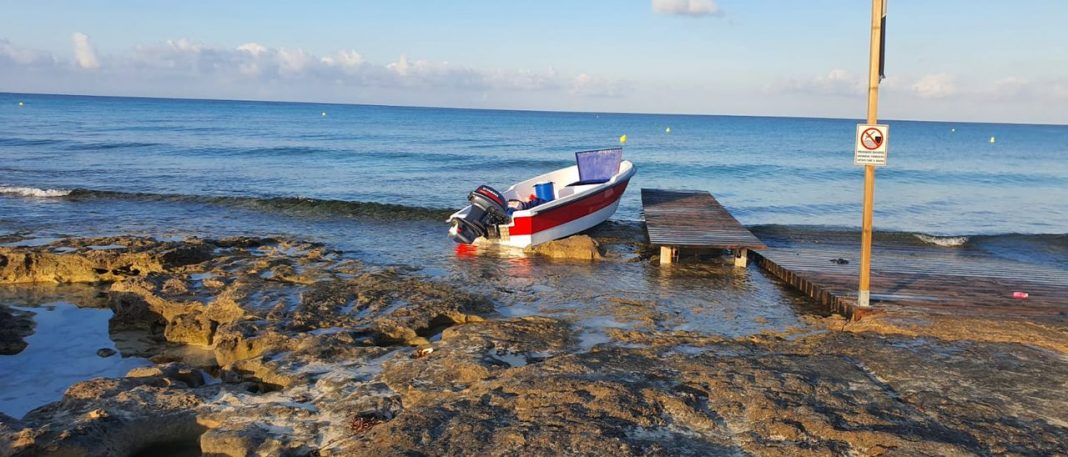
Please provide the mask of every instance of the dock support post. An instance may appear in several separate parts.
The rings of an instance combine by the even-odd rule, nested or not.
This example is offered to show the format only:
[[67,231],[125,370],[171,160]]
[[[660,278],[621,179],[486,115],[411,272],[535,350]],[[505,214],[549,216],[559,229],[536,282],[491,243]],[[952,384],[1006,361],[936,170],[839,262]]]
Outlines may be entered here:
[[734,267],[745,268],[747,267],[747,257],[748,249],[745,248],[735,249]]
[[660,265],[668,265],[672,264],[677,253],[677,248],[669,246],[661,246],[660,251]]

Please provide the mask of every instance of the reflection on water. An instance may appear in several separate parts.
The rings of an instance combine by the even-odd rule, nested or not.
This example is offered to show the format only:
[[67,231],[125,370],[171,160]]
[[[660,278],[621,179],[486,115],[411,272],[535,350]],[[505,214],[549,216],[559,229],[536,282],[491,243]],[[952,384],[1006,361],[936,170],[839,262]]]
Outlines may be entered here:
[[25,339],[29,346],[16,355],[0,356],[0,412],[18,418],[35,408],[60,399],[67,388],[77,382],[96,377],[120,377],[134,367],[151,365],[145,358],[123,357],[120,352],[105,358],[96,354],[99,349],[117,350],[108,333],[108,322],[113,313],[110,309],[82,308],[68,302],[54,302],[36,307],[14,307],[20,310],[34,313],[35,332]]
[[686,331],[727,336],[737,336],[800,325],[792,304],[798,296],[756,268],[739,269],[717,257],[707,256],[698,262],[676,264],[669,268],[661,268],[653,262],[614,258],[600,262],[572,262],[533,257],[520,257],[492,248],[465,249],[462,255],[438,256],[445,277],[471,287],[494,298],[503,316],[542,315],[567,319],[594,333],[609,327],[661,331]]

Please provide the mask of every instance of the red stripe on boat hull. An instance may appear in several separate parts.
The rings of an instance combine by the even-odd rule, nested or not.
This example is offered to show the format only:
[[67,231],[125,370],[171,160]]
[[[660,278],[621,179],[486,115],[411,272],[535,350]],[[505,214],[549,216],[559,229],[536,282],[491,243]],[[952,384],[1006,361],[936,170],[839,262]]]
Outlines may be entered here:
[[593,213],[606,207],[620,199],[629,183],[629,179],[619,182],[611,187],[582,198],[528,217],[518,217],[513,219],[513,225],[509,229],[509,233],[516,236],[529,235],[556,227]]

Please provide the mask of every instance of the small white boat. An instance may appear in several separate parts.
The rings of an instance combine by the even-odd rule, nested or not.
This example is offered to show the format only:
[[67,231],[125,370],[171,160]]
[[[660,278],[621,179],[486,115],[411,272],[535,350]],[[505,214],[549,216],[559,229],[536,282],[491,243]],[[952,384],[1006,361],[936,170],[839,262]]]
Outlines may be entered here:
[[[622,160],[622,148],[576,152],[576,165],[521,181],[501,193],[487,186],[482,186],[469,194],[470,205],[453,214],[448,221],[452,226],[449,231],[450,237],[459,243],[469,244],[487,242],[522,248],[569,236],[596,226],[614,214],[621,198],[636,170],[632,162]],[[531,196],[551,197],[532,201]]]

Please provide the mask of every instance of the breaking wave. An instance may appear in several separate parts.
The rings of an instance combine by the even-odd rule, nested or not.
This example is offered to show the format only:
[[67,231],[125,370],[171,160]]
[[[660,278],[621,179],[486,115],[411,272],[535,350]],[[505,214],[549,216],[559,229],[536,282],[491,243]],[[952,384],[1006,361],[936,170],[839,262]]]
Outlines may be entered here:
[[[1062,251],[1068,252],[1068,233],[1025,234],[1019,233],[996,233],[959,235],[935,235],[904,231],[878,230],[873,233],[873,239],[877,244],[903,246],[914,246],[934,245],[948,247],[982,248],[994,245],[1001,246],[1014,246],[1023,243],[1046,246]],[[793,243],[809,241],[828,244],[859,244],[861,236],[860,229],[855,227],[842,227],[832,226],[762,224],[747,227],[755,234],[764,241],[774,244]]]
[[445,219],[456,209],[434,208],[385,203],[299,197],[286,197],[220,196],[130,192],[84,189],[57,189],[20,186],[0,186],[0,196],[10,196],[26,198],[59,199],[76,202],[102,200],[154,202],[196,203],[235,207],[256,211],[264,211],[316,216],[362,217],[387,220],[422,219]]
[[917,233],[912,235],[925,243],[943,247],[957,247],[962,246],[968,242],[970,238],[966,236],[937,236],[920,233]]
[[300,197],[269,197],[197,195],[125,192],[83,189],[74,189],[63,197],[70,201],[115,200],[149,202],[194,203],[227,206],[256,211],[265,211],[306,216],[347,217],[355,217],[385,220],[445,219],[456,209],[418,207],[395,204]]
[[57,189],[42,189],[30,187],[22,187],[0,186],[0,194],[13,195],[24,197],[45,198],[65,197],[71,193],[71,190]]

